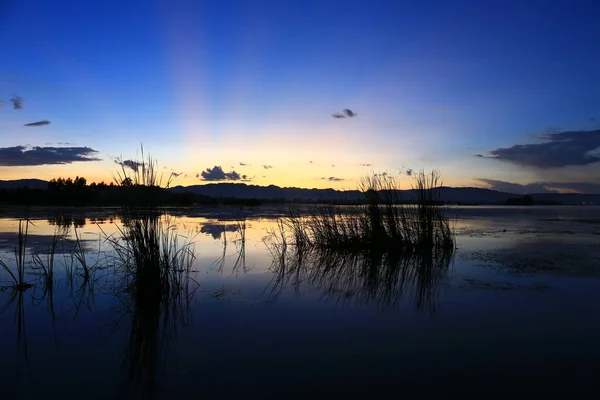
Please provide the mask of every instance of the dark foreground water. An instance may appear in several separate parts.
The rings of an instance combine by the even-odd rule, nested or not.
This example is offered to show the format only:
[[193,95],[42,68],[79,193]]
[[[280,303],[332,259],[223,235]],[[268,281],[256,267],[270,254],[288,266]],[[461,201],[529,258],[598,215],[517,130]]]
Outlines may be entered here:
[[[176,396],[257,396],[266,397],[371,395],[375,397],[464,392],[594,392],[600,389],[598,375],[600,368],[600,208],[587,207],[505,208],[454,208],[458,248],[452,258],[410,259],[361,259],[316,255],[300,263],[292,256],[282,259],[272,255],[263,241],[276,222],[262,214],[248,220],[244,244],[236,222],[224,215],[177,216],[177,231],[194,237],[196,257],[190,278],[173,300],[161,304],[134,302],[131,288],[121,278],[104,235],[118,235],[121,222],[106,212],[78,212],[75,219],[57,218],[57,212],[38,213],[28,236],[26,280],[35,286],[21,293],[6,287],[0,290],[0,399],[78,398],[91,399],[130,398],[172,398]],[[47,286],[29,258],[36,252],[44,258],[57,224],[70,225],[69,236],[57,247],[55,284]],[[11,214],[0,219],[0,258],[14,267],[13,249],[17,240],[18,222]],[[74,225],[83,244],[87,262],[93,269],[93,278],[85,284],[77,267]],[[416,273],[419,262],[433,265],[428,274]],[[0,270],[2,285],[10,285],[10,275]]]

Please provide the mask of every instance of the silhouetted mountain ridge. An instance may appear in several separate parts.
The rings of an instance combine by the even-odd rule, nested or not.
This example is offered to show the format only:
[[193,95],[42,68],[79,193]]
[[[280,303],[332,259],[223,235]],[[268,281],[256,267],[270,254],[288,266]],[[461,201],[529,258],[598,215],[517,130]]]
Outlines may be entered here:
[[[362,200],[364,196],[357,190],[350,190],[344,191],[333,189],[308,189],[293,187],[281,187],[273,185],[266,186],[250,185],[243,183],[213,183],[204,185],[182,186],[177,186],[169,190],[180,192],[188,192],[212,197],[235,198],[278,199],[289,201],[316,201],[323,200],[327,201]],[[497,204],[502,203],[511,198],[521,198],[523,194],[507,193],[485,188],[467,187],[451,187],[443,186],[438,188],[441,200],[449,203],[476,204]],[[538,201],[571,204],[593,203],[600,204],[600,194],[560,194],[533,194],[534,199]],[[399,191],[402,198],[409,201],[417,198],[414,190],[408,189]]]
[[19,179],[17,180],[0,180],[0,189],[12,189],[23,188],[27,187],[31,189],[48,189],[48,182],[43,180],[37,179]]

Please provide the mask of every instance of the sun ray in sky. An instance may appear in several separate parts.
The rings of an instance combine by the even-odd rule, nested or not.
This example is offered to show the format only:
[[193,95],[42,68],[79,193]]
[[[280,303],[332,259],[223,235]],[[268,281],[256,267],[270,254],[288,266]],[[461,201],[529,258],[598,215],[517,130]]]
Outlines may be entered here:
[[[440,168],[448,185],[478,185],[482,179],[527,184],[558,177],[563,181],[598,183],[595,161],[584,156],[597,147],[594,121],[600,118],[600,77],[592,66],[600,53],[599,28],[592,17],[598,5],[584,1],[578,9],[550,3],[542,17],[535,5],[510,2],[493,11],[483,4],[453,3],[432,0],[430,4],[351,1],[341,7],[322,2],[293,7],[285,2],[245,3],[198,2],[150,3],[137,6],[74,3],[70,8],[19,1],[2,24],[3,33],[20,31],[19,41],[6,42],[0,73],[1,101],[20,94],[26,100],[21,110],[0,109],[0,154],[11,154],[10,146],[87,146],[98,151],[104,161],[14,166],[10,160],[0,167],[2,177],[49,177],[71,171],[106,180],[111,177],[115,157],[134,158],[141,142],[167,169],[186,173],[181,184],[204,184],[195,174],[216,165],[252,178],[252,184],[341,188],[369,172],[362,164],[370,164],[374,172],[396,173],[407,185],[410,178],[401,174],[402,165],[413,170]],[[577,155],[564,151],[570,157],[562,167],[532,166],[513,147],[519,145],[541,152],[546,148],[534,146],[549,126],[558,126],[556,133],[574,131],[589,132]],[[355,117],[335,119],[330,116],[347,108],[359,114]],[[48,120],[50,125],[23,127],[27,123]],[[568,28],[559,32],[552,28],[558,19]],[[497,150],[512,154],[509,158],[491,157]]]

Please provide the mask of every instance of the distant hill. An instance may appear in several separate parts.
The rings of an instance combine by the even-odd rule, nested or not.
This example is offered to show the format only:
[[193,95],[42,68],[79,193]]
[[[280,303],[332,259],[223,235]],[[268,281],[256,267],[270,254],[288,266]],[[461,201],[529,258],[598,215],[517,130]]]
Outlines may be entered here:
[[[242,183],[218,183],[183,187],[179,186],[170,189],[179,192],[189,192],[214,197],[237,198],[255,198],[263,200],[270,199],[283,199],[287,201],[316,201],[323,200],[327,201],[362,200],[363,196],[358,190],[341,191],[330,189],[308,189],[289,187],[247,185]],[[483,203],[488,204],[504,202],[507,198],[518,197],[520,195],[479,188],[462,188],[440,187],[439,191],[441,200],[452,203]],[[416,193],[412,190],[404,190],[399,193],[403,199],[412,200],[416,198]]]
[[[358,190],[342,191],[331,189],[307,189],[291,187],[281,187],[273,185],[267,186],[248,185],[243,183],[212,183],[214,184],[197,185],[184,187],[178,186],[170,189],[177,192],[186,192],[213,197],[236,198],[276,199],[307,201],[316,201],[323,200],[332,201],[355,200],[364,198]],[[440,199],[451,204],[503,204],[507,199],[524,197],[520,194],[508,193],[483,188],[467,187],[455,188],[451,187],[439,187]],[[574,204],[591,203],[600,205],[600,194],[533,194],[533,198],[537,201],[550,202],[561,204]],[[403,199],[410,200],[415,199],[417,194],[412,190],[399,191]]]
[[12,189],[23,188],[27,187],[31,189],[47,189],[48,185],[48,182],[43,180],[37,179],[21,179],[17,180],[0,180],[0,189]]

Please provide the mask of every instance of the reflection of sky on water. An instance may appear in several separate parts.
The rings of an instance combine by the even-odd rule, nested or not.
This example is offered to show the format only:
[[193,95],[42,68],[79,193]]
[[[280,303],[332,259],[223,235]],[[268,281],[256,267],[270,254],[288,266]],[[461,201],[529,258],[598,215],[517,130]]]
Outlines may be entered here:
[[[63,394],[66,386],[77,380],[76,393],[114,399],[127,375],[123,362],[146,362],[130,349],[151,353],[155,330],[160,333],[156,397],[166,399],[178,394],[205,393],[223,395],[261,391],[277,386],[277,392],[351,394],[368,383],[371,395],[404,388],[491,388],[518,389],[526,388],[565,389],[581,388],[597,379],[592,374],[600,365],[597,338],[600,334],[600,294],[599,225],[581,217],[580,210],[544,210],[539,214],[524,211],[504,218],[499,210],[465,210],[466,218],[457,220],[457,253],[448,267],[439,269],[440,275],[421,277],[421,282],[430,282],[429,291],[435,310],[417,305],[419,289],[410,268],[389,269],[393,274],[377,277],[387,271],[341,258],[322,262],[317,258],[305,258],[302,269],[294,269],[294,258],[287,258],[284,266],[272,258],[263,241],[274,221],[268,218],[248,219],[243,247],[235,219],[175,217],[178,234],[194,239],[197,258],[192,268],[194,294],[190,298],[188,316],[175,312],[169,323],[176,321],[177,329],[162,337],[164,311],[131,303],[131,291],[121,289],[110,264],[97,272],[95,284],[84,288],[79,277],[72,286],[60,271],[51,297],[41,283],[21,296],[28,346],[27,363],[18,344],[17,301],[10,302],[11,290],[0,291],[0,307],[9,306],[0,316],[0,368],[8,394],[17,393],[24,398]],[[93,255],[97,250],[99,233],[119,236],[120,221],[95,225],[88,218],[78,231]],[[531,261],[548,259],[562,268],[522,273],[498,266],[513,259]],[[28,241],[42,252],[56,228],[44,218],[35,220]],[[0,248],[14,246],[17,221],[0,218]],[[284,282],[272,297],[273,283]],[[219,234],[225,225],[227,242]],[[28,280],[40,279],[29,271]],[[72,226],[68,240],[74,240]],[[107,251],[107,242],[98,245]]]

